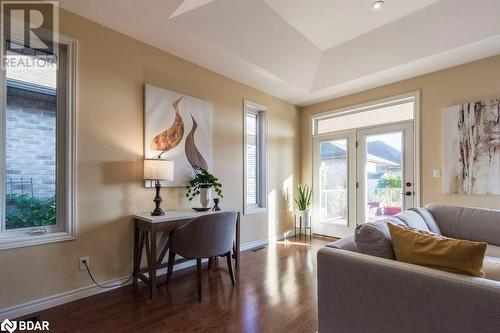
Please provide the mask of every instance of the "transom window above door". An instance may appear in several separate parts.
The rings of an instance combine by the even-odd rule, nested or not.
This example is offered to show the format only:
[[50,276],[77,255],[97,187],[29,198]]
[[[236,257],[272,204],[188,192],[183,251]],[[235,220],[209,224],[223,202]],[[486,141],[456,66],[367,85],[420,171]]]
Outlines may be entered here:
[[415,97],[411,96],[397,100],[366,105],[353,108],[348,108],[336,111],[333,113],[329,112],[321,115],[316,115],[313,119],[312,123],[313,129],[313,135],[338,132],[357,128],[361,128],[404,121],[413,120],[415,116]]

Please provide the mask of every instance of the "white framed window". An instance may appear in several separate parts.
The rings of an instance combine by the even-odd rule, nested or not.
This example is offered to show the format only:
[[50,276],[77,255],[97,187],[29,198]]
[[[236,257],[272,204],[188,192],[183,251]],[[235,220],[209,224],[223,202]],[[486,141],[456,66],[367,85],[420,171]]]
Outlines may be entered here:
[[266,212],[267,202],[267,129],[266,108],[255,103],[245,100],[244,103],[244,196],[244,214]]
[[326,112],[312,116],[312,135],[319,135],[349,130],[356,128],[361,128],[379,125],[409,121],[416,119],[416,101],[418,98],[418,93],[410,93],[363,104],[338,110]]
[[33,65],[24,67],[6,66],[2,68],[1,84],[0,133],[0,250],[74,239],[76,235],[75,206],[75,150],[76,54],[76,40],[59,35],[58,55],[48,54],[42,55],[56,61],[58,66],[39,66],[36,60],[42,51],[20,46],[13,41],[5,40],[4,55],[14,56]]

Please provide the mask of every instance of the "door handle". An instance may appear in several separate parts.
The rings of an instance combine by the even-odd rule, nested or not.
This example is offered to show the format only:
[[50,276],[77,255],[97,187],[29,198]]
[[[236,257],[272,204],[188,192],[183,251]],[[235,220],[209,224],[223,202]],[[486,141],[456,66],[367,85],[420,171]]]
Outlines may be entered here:
[[411,191],[407,191],[403,194],[406,196],[411,196],[412,194],[412,192]]

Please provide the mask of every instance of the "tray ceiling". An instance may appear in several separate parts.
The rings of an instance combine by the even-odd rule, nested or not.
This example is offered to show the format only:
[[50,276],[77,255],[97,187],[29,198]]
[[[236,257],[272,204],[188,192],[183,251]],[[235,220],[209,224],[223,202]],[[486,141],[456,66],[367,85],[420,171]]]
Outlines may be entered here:
[[463,0],[386,0],[383,9],[375,10],[371,8],[372,1],[356,0],[152,0],[145,1],[127,0],[61,0],[60,4],[65,9],[226,76],[298,105],[304,105],[389,83],[500,53],[500,21],[497,17],[500,7],[500,0],[467,1]]

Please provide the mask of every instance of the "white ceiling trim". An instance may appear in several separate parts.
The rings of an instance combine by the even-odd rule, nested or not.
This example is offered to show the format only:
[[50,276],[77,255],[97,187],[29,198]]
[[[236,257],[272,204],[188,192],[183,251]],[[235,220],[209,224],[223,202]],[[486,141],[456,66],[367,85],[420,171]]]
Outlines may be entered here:
[[386,70],[415,62],[421,59],[427,59],[432,56],[500,34],[500,21],[496,10],[500,10],[500,0],[481,0],[484,4],[488,2],[492,3],[491,10],[486,10],[474,3],[457,7],[457,0],[439,2],[409,16],[379,28],[324,52],[311,91],[316,91]]
[[424,58],[359,78],[345,82],[320,90],[315,91],[295,99],[293,103],[298,106],[304,106],[355,93],[423,75],[456,66],[475,61],[500,54],[500,35],[489,38]]

